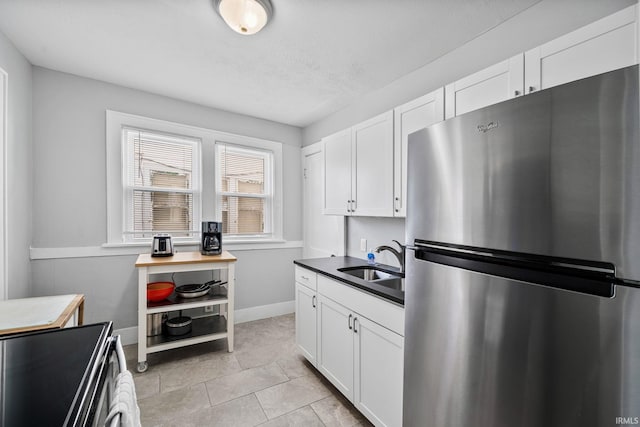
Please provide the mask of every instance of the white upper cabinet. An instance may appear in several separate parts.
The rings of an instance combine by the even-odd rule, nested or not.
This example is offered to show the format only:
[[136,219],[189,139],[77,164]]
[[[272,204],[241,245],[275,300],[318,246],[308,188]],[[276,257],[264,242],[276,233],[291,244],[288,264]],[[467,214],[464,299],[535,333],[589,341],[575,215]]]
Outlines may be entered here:
[[359,124],[351,128],[323,138],[325,158],[324,214],[368,216],[393,216],[393,112],[389,111]]
[[517,55],[445,86],[446,119],[450,118],[490,105],[522,95],[524,86],[524,54]]
[[446,119],[525,94],[632,65],[638,63],[637,4],[620,11],[542,45],[445,86]]
[[348,129],[323,138],[324,148],[324,165],[325,169],[324,178],[324,214],[349,215],[351,210],[350,206],[351,196],[351,173],[352,167],[351,150],[351,131]]
[[352,127],[353,159],[352,189],[352,215],[365,216],[389,217],[393,215],[393,111],[389,111]]
[[525,52],[525,87],[527,93],[543,89],[632,65],[638,63],[637,12],[637,6],[634,5],[533,49]]
[[408,138],[409,134],[444,120],[444,87],[400,106],[394,109],[394,217],[406,217],[407,184],[407,166]]

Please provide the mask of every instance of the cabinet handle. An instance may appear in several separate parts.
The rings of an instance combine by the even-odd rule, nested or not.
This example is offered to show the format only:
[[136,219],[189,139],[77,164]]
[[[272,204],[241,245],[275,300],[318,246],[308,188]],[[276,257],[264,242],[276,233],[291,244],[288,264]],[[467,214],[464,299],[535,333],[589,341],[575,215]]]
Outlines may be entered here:
[[315,308],[316,308],[316,295],[313,295],[312,298],[312,307]]
[[301,276],[301,278],[307,281],[309,280],[309,278],[305,276]]
[[353,329],[354,333],[358,333],[358,331],[356,327],[356,323],[358,320],[358,319],[356,316],[353,321]]
[[352,202],[351,212],[355,212],[357,208],[357,204],[356,200],[352,200],[351,202]]
[[352,325],[351,321],[352,322],[353,315],[351,314],[349,314],[348,321],[348,326],[351,331],[353,329]]
[[531,93],[535,91],[535,87],[533,86],[529,86],[529,93]]
[[519,96],[520,95],[520,91],[516,90],[514,93],[514,96]]
[[348,200],[347,203],[347,212],[351,212],[350,206],[351,200]]

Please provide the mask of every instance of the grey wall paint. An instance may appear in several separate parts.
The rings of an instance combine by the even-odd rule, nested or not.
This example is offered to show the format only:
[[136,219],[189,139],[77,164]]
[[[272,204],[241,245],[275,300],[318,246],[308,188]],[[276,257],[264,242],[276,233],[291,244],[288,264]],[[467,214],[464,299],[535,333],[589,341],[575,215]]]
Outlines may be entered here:
[[348,127],[393,108],[470,74],[551,40],[630,5],[635,4],[636,0],[544,0],[455,50],[378,90],[371,92],[347,107],[308,126],[303,129],[303,146],[319,141],[323,137]]
[[105,113],[107,109],[233,133],[283,142],[285,238],[298,240],[302,237],[301,219],[289,213],[299,211],[302,192],[300,161],[301,130],[294,127],[213,109],[173,99],[34,66],[33,79],[34,103],[33,111],[34,167],[34,247],[62,247],[95,246],[106,242],[106,206]]
[[[33,67],[33,169],[34,183],[33,246],[53,248],[98,246],[106,242],[106,178],[105,113],[107,109],[271,140],[283,142],[284,236],[287,240],[302,240],[302,219],[300,213],[302,194],[300,145],[301,129],[294,127],[213,109],[173,99],[37,67]],[[106,256],[108,257],[32,260],[33,296],[67,293],[84,293],[87,299],[85,315],[88,321],[113,320],[117,329],[137,325],[137,274],[134,265],[136,256]],[[301,257],[302,249],[294,248],[234,252],[238,259],[236,278],[236,309],[294,300],[292,259]]]
[[[85,294],[85,323],[113,320],[115,329],[137,326],[137,273],[133,266],[138,256],[128,256],[39,260],[33,261],[33,279],[35,291],[34,296],[76,293],[80,292]],[[236,269],[236,285],[235,308],[240,309],[294,300],[293,260],[302,257],[302,249],[239,251],[234,253],[238,258]],[[178,285],[201,280],[199,276],[185,274],[176,274],[175,280]]]
[[0,66],[8,75],[8,95],[6,164],[7,210],[6,214],[7,226],[7,248],[8,298],[20,298],[29,296],[31,292],[31,272],[29,260],[29,246],[32,238],[31,227],[32,197],[32,165],[31,161],[32,143],[32,67],[25,58],[1,32],[0,35]]

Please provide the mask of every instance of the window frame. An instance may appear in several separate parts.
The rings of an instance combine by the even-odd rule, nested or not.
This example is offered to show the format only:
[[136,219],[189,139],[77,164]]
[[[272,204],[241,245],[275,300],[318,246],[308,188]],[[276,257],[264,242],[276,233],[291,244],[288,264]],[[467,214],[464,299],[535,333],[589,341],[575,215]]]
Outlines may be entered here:
[[217,170],[219,160],[217,156],[217,146],[224,145],[250,151],[259,151],[267,153],[271,158],[270,166],[265,169],[265,194],[269,186],[270,196],[264,197],[255,197],[265,199],[265,205],[270,205],[270,209],[265,209],[265,230],[269,222],[270,232],[266,233],[245,235],[239,234],[225,234],[223,238],[225,242],[240,243],[282,241],[282,221],[283,217],[282,210],[282,175],[283,171],[282,154],[282,144],[276,142],[249,137],[227,134],[217,132],[214,147],[214,181],[216,217],[222,219],[222,214],[221,197],[229,192],[218,191],[221,186],[220,180],[221,176]]
[[[130,223],[134,201],[134,192],[143,191],[167,193],[184,193],[192,196],[191,229],[187,231],[188,237],[172,237],[176,242],[185,241],[192,241],[200,231],[200,217],[202,196],[201,181],[201,148],[202,142],[200,138],[194,138],[190,136],[173,134],[152,130],[142,129],[124,125],[121,129],[122,158],[123,208],[122,240],[126,243],[148,243],[152,237],[137,237],[134,228]],[[177,189],[173,191],[166,187],[138,186],[129,182],[128,171],[130,166],[129,162],[133,161],[134,147],[128,145],[124,134],[129,131],[154,134],[160,138],[167,138],[166,144],[188,145],[192,149],[191,189]],[[173,230],[158,230],[154,233],[168,232],[174,234]],[[148,232],[140,231],[144,233],[153,235],[154,231]]]
[[216,142],[271,152],[273,157],[273,187],[271,213],[272,217],[272,232],[268,235],[255,236],[224,235],[224,242],[244,244],[257,243],[283,243],[283,150],[282,143],[258,138],[239,135],[193,126],[109,110],[106,110],[106,168],[107,190],[107,238],[104,247],[131,246],[149,246],[153,238],[140,238],[133,242],[127,242],[124,237],[125,215],[124,205],[125,201],[123,149],[122,132],[124,127],[200,140],[198,167],[199,173],[193,172],[194,186],[197,179],[197,186],[200,190],[200,204],[197,209],[194,202],[193,222],[197,233],[192,237],[173,238],[175,244],[199,244],[199,233],[201,221],[220,221],[218,214],[216,171]]

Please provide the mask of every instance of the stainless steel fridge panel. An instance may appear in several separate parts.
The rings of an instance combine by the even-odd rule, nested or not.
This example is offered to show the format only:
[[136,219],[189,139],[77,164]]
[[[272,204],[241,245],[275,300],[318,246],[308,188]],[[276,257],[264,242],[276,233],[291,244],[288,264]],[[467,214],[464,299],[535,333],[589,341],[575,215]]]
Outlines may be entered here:
[[410,251],[408,255],[406,298],[404,425],[425,427],[456,426],[496,427],[503,426],[537,427],[542,426],[616,426],[618,417],[640,417],[640,289],[618,286],[614,298],[605,298],[529,284],[415,259]]
[[434,241],[552,256],[610,262],[616,265],[618,277],[640,281],[640,149],[638,141],[638,67],[634,66],[522,97],[450,119],[409,136],[407,243],[417,238]]

